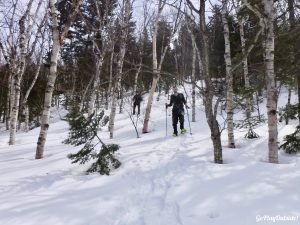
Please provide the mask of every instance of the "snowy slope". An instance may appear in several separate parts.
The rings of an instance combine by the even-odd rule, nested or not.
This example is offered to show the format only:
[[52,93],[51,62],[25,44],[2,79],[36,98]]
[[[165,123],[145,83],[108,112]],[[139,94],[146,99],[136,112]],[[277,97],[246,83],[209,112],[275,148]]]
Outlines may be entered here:
[[[65,156],[71,152],[75,152],[80,148],[60,143],[67,137],[68,127],[66,122],[58,120],[55,109],[46,145],[45,159],[34,160],[35,150],[39,129],[35,129],[26,134],[18,133],[16,146],[8,146],[8,133],[1,131],[0,136],[0,225],[175,225],[221,225],[225,224],[234,225],[273,224],[300,224],[300,165],[299,156],[289,156],[280,151],[280,164],[276,165],[267,163],[267,128],[265,124],[255,130],[261,137],[256,140],[247,140],[243,138],[245,131],[236,131],[235,135],[237,146],[235,150],[226,148],[226,131],[222,133],[224,165],[213,164],[213,154],[209,131],[201,103],[198,102],[196,123],[191,123],[193,135],[187,134],[172,138],[171,109],[168,109],[168,137],[165,133],[166,118],[164,104],[168,101],[163,95],[160,101],[153,104],[150,125],[151,133],[141,134],[141,138],[137,138],[127,113],[117,115],[115,138],[111,141],[105,128],[98,134],[107,143],[118,143],[121,147],[119,157],[123,165],[110,176],[101,176],[97,174],[84,175],[87,165],[72,164]],[[292,132],[295,126],[279,124],[280,141],[284,135]],[[286,101],[286,92],[281,95],[282,101]],[[138,123],[139,131],[142,127],[142,117]],[[143,102],[142,113],[145,109],[146,102]],[[187,117],[185,127],[188,127]]]

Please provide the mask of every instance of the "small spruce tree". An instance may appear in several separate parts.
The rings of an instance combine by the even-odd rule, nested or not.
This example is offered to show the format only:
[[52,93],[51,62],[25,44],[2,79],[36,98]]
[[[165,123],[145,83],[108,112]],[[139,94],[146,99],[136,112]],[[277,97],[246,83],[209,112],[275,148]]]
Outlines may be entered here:
[[300,126],[297,126],[295,132],[289,135],[286,135],[283,140],[284,140],[284,143],[279,147],[285,150],[285,152],[290,154],[300,152]]
[[288,121],[288,119],[295,120],[297,120],[298,106],[298,102],[297,104],[293,104],[287,105],[286,106],[279,109],[279,122],[282,122],[284,119],[284,121]]
[[246,134],[245,133],[245,138],[251,139],[258,138],[259,138],[259,136],[258,134],[254,132],[254,128],[261,123],[265,121],[265,119],[260,116],[249,116],[251,117],[247,117],[243,120],[238,121],[236,124],[234,124],[236,128],[242,129],[243,128],[247,128],[248,130]]
[[[121,166],[121,162],[116,158],[115,154],[119,149],[119,145],[114,144],[106,145],[99,137],[97,133],[99,126],[103,123],[102,119],[107,119],[104,115],[104,110],[97,114],[93,114],[86,118],[80,111],[78,106],[73,106],[70,112],[67,116],[68,121],[70,126],[69,136],[63,143],[72,145],[76,146],[83,145],[83,147],[77,153],[67,155],[72,161],[74,163],[85,164],[91,160],[95,160],[90,167],[86,172],[89,173],[97,172],[103,175],[109,175],[112,169],[116,169]],[[102,148],[97,147],[100,142]]]

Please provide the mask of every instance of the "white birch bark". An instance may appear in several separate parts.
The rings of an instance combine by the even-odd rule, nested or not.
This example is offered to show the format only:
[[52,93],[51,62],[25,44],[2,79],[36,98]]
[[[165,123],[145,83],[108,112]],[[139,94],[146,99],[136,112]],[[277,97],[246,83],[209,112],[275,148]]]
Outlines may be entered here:
[[[95,77],[92,90],[91,91],[91,96],[89,101],[88,114],[89,116],[93,114],[95,110],[95,105],[96,99],[99,94],[99,88],[100,84],[102,67],[103,65],[105,56],[107,53],[108,48],[107,47],[110,40],[110,39],[105,37],[109,35],[105,31],[105,27],[109,25],[109,19],[108,20],[109,15],[108,8],[104,9],[104,12],[101,12],[99,5],[101,3],[95,0],[94,0],[94,4],[96,11],[98,20],[100,21],[98,25],[92,28],[98,32],[95,32],[101,34],[102,39],[100,43],[96,40],[93,38],[93,50],[96,61],[95,70]],[[108,2],[105,3],[108,4]]]
[[[28,98],[38,78],[38,74],[39,75],[42,62],[43,58],[42,54],[42,50],[41,53],[39,57],[39,60],[37,65],[37,69],[36,69],[34,78],[31,83],[30,86],[26,92],[26,93],[23,99],[22,106],[22,107],[24,111],[25,118],[25,122],[24,131],[27,132],[29,131],[29,108],[27,104]],[[42,47],[43,49],[43,46]]]
[[[158,5],[158,10],[155,18],[153,35],[152,36],[152,51],[153,73],[153,78],[152,85],[150,90],[146,107],[145,111],[145,115],[144,119],[142,132],[144,133],[148,133],[149,131],[149,123],[152,106],[155,91],[160,78],[160,74],[161,70],[164,60],[166,54],[170,43],[168,43],[163,47],[161,51],[160,61],[158,64],[157,51],[157,37],[159,22],[161,15],[163,9],[166,4],[166,0],[159,0]],[[177,16],[175,20],[172,32],[173,36],[177,28],[178,22],[178,13]]]
[[91,85],[92,85],[92,84],[94,80],[95,75],[93,76],[92,77],[89,82],[85,89],[83,94],[82,95],[81,101],[80,104],[80,111],[81,111],[83,110],[86,97]]
[[26,11],[19,21],[20,39],[19,37],[20,59],[20,63],[19,68],[14,72],[12,77],[13,79],[13,99],[12,103],[10,121],[9,141],[9,145],[14,145],[16,140],[16,134],[18,118],[19,111],[20,97],[21,87],[21,83],[22,77],[25,71],[26,66],[27,46],[28,41],[28,37],[26,33],[26,21],[31,9],[32,4],[33,0],[32,0],[28,3]]
[[89,103],[88,114],[89,116],[93,114],[95,110],[95,106],[96,98],[98,94],[100,82],[100,79],[103,62],[103,55],[101,54],[99,58],[97,60],[96,64],[95,79],[94,79],[92,91]]
[[110,138],[112,139],[114,135],[114,124],[115,120],[116,112],[118,97],[118,93],[121,89],[121,82],[123,70],[123,66],[124,58],[126,50],[126,45],[128,33],[128,29],[129,19],[131,9],[130,0],[123,0],[123,7],[121,25],[122,29],[121,34],[120,47],[120,51],[118,55],[117,68],[116,80],[115,82],[114,89],[112,97],[112,103],[110,117],[109,122],[109,126]]
[[58,24],[58,19],[57,10],[55,6],[55,0],[49,0],[49,5],[51,14],[52,26],[52,49],[50,61],[50,72],[48,78],[45,96],[44,100],[44,104],[41,119],[41,127],[37,145],[35,158],[40,159],[44,157],[44,153],[45,145],[49,127],[50,110],[51,106],[53,92],[56,79],[57,75],[57,63],[60,49],[61,45],[64,41],[73,22],[79,10],[79,6],[81,5],[82,0],[74,1],[73,4],[73,9],[70,16],[66,22],[63,30],[60,35]]
[[266,35],[265,58],[266,73],[267,93],[267,103],[268,125],[268,129],[269,137],[268,141],[269,153],[269,163],[278,163],[278,140],[277,117],[277,97],[275,80],[274,67],[274,48],[275,50],[274,43],[274,0],[263,0],[264,6],[266,29]]
[[114,43],[112,46],[110,58],[110,68],[109,83],[109,88],[108,86],[109,95],[111,95],[113,83],[113,71],[114,55]]
[[137,90],[137,85],[138,79],[142,66],[142,56],[140,56],[140,61],[135,74],[134,81],[133,90],[133,94],[135,94]]
[[233,119],[234,110],[233,97],[233,77],[231,69],[232,69],[231,54],[230,44],[229,31],[227,16],[228,12],[227,7],[227,0],[222,0],[222,10],[221,12],[222,16],[223,30],[225,45],[225,51],[224,56],[226,68],[226,84],[227,88],[226,93],[226,101],[227,105],[226,109],[227,117],[227,123],[228,143],[228,147],[231,148],[235,148],[234,132]]
[[164,5],[162,0],[159,0],[158,9],[158,11],[155,19],[153,35],[152,36],[152,54],[153,72],[153,76],[152,85],[150,90],[148,99],[145,111],[145,115],[144,120],[142,132],[144,133],[148,133],[149,131],[149,123],[151,110],[155,91],[156,88],[159,80],[158,62],[157,55],[157,41],[158,25],[159,19],[165,4]]
[[[9,145],[14,145],[15,143],[17,126],[19,111],[20,102],[21,86],[22,78],[26,68],[27,63],[28,51],[28,45],[31,33],[33,26],[36,22],[37,15],[39,11],[42,1],[40,0],[38,4],[37,8],[33,16],[30,15],[33,2],[33,0],[30,0],[27,5],[26,10],[22,17],[20,18],[19,23],[19,28],[20,34],[19,43],[20,55],[19,64],[12,76],[13,80],[13,87],[12,85],[13,93],[13,100],[11,103],[10,127]],[[34,42],[32,46],[32,51],[34,51],[35,46],[36,42]],[[30,19],[32,21],[30,24]]]
[[[239,16],[237,18],[239,26],[240,37],[242,53],[245,56],[246,54],[246,42],[244,28],[245,19],[243,17]],[[244,86],[246,90],[250,90],[250,83],[248,65],[248,59],[247,57],[243,57],[242,61],[243,67]],[[252,98],[251,96],[247,96],[246,101],[246,118],[251,118],[252,106],[251,100],[252,102]],[[238,14],[239,13],[241,9],[240,3],[239,0],[237,2],[236,10]]]

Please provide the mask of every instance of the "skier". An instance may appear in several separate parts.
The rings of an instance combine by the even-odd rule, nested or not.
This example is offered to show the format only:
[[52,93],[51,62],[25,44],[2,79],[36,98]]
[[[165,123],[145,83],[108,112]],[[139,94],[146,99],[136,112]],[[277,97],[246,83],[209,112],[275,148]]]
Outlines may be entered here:
[[142,100],[143,100],[140,92],[138,91],[137,91],[133,98],[133,115],[135,115],[135,110],[137,106],[138,108],[138,116],[140,113],[140,104]]
[[188,108],[186,105],[186,101],[183,94],[182,93],[178,93],[178,91],[176,87],[174,87],[173,90],[173,94],[171,95],[170,104],[167,104],[166,102],[166,108],[167,108],[173,105],[172,112],[172,120],[173,130],[174,128],[173,136],[178,136],[177,125],[179,119],[180,125],[180,129],[181,133],[185,133],[187,131],[184,127],[184,105]]

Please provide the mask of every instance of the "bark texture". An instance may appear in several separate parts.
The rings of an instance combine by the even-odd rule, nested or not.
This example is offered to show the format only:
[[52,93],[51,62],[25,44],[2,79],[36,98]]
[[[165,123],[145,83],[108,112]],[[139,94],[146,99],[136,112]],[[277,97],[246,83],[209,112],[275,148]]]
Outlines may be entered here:
[[225,43],[225,51],[224,56],[226,67],[226,87],[227,85],[226,94],[226,101],[227,105],[226,109],[227,117],[227,122],[228,142],[228,147],[231,148],[235,148],[234,132],[233,117],[234,112],[233,95],[233,79],[232,70],[231,53],[230,42],[229,33],[229,29],[227,17],[228,12],[227,7],[227,0],[223,0],[222,3],[223,4],[221,13],[222,15],[223,31]]

